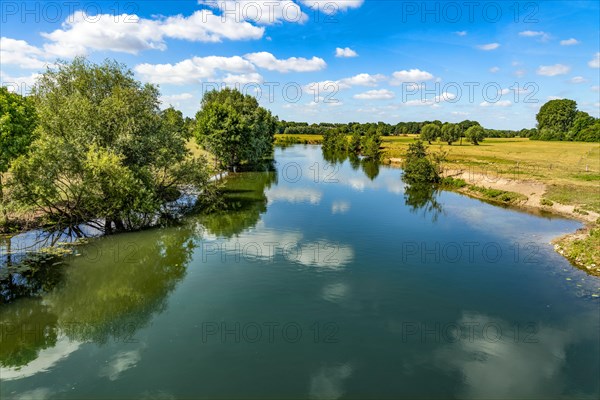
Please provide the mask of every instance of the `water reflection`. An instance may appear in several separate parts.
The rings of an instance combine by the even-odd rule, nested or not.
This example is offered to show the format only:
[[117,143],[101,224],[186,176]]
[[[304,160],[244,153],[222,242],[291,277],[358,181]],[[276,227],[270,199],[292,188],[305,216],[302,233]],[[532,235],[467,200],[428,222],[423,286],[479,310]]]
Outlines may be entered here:
[[261,215],[267,211],[268,198],[264,191],[270,188],[277,183],[277,173],[272,170],[261,172],[247,172],[239,174],[230,175],[227,179],[227,184],[223,190],[224,198],[224,205],[223,210],[199,217],[199,219],[206,229],[215,235],[225,237],[231,237],[240,233],[244,230],[255,226],[259,220]]
[[439,190],[433,185],[429,184],[407,184],[404,189],[404,194],[405,204],[410,208],[413,213],[422,212],[423,216],[430,215],[432,221],[436,221],[439,215],[443,212],[442,205],[437,200],[437,195],[439,194]]
[[196,245],[197,233],[192,223],[165,230],[153,230],[104,238],[81,247],[77,256],[72,256],[61,283],[42,298],[32,297],[2,306],[0,321],[0,363],[2,377],[23,375],[15,372],[39,358],[37,369],[52,362],[60,352],[43,352],[60,344],[65,349],[72,351],[81,343],[88,342],[105,343],[110,340],[127,341],[139,329],[146,325],[153,315],[164,309],[168,295],[185,275],[186,269]]

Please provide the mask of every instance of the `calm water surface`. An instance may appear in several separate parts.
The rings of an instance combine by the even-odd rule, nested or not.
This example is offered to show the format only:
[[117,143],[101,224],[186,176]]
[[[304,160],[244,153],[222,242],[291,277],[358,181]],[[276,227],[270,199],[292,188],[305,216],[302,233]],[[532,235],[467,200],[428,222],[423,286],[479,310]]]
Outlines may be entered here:
[[580,223],[557,218],[545,218],[494,206],[450,192],[425,192],[404,186],[400,171],[354,160],[329,164],[317,146],[297,146],[276,150],[276,171],[231,175],[226,184],[229,210],[225,213],[191,217],[178,226],[96,239],[78,249],[44,294],[1,304],[0,398],[324,398],[403,397],[486,398],[599,397],[600,355],[600,280],[575,269],[552,249],[551,238],[576,230]]

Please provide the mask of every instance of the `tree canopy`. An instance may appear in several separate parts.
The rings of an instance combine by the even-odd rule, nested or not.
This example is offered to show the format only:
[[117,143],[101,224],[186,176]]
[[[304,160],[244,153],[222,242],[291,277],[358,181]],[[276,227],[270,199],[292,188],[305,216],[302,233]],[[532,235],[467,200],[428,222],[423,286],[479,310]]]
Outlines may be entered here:
[[226,88],[220,91],[214,90],[205,93],[201,103],[201,108],[196,115],[196,138],[199,143],[215,156],[221,166],[231,169],[243,163],[255,163],[271,154],[274,135],[277,129],[277,119],[272,116],[271,112],[259,106],[258,101],[252,96],[243,94],[236,89]]
[[159,111],[159,91],[154,85],[142,84],[133,78],[133,73],[123,65],[113,61],[94,64],[83,58],[76,58],[70,63],[62,62],[49,69],[39,78],[32,91],[32,96],[39,118],[36,140],[32,144],[29,154],[15,159],[12,168],[14,191],[20,202],[44,211],[48,219],[55,224],[75,226],[82,223],[91,223],[104,227],[107,231],[133,229],[153,223],[159,213],[167,213],[166,204],[178,198],[179,188],[187,184],[200,190],[208,187],[209,173],[205,160],[191,157],[187,148],[181,116],[173,110]]

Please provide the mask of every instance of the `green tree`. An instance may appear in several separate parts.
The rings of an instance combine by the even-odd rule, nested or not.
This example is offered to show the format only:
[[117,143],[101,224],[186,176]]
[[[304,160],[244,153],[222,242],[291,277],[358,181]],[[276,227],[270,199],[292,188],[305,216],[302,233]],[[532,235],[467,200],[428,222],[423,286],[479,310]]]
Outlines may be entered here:
[[339,152],[341,153],[347,151],[347,138],[345,134],[340,130],[336,128],[331,129],[326,129],[323,133],[323,138],[322,145],[323,151],[330,152]]
[[538,124],[538,129],[541,131],[553,132],[556,134],[565,134],[570,130],[577,115],[577,105],[575,101],[567,99],[562,99],[558,100],[553,100],[549,101],[542,106],[536,117]]
[[220,91],[214,90],[206,93],[202,99],[201,108],[196,115],[196,135],[197,141],[216,157],[221,166],[229,169],[233,169],[243,163],[255,163],[272,153],[273,139],[278,126],[278,120],[271,115],[270,111],[260,107],[256,98],[246,95],[235,89],[226,88]]
[[4,175],[8,170],[13,160],[26,153],[34,137],[34,130],[36,126],[37,120],[34,106],[31,98],[22,96],[16,93],[10,93],[6,87],[0,87],[0,205],[6,221],[6,213],[3,183],[4,183]]
[[437,139],[440,135],[440,127],[438,124],[432,123],[428,123],[421,128],[421,131],[420,136],[422,140],[426,140],[430,145],[432,141],[438,140]]
[[364,157],[369,158],[373,160],[379,160],[381,157],[381,150],[382,138],[374,127],[368,130],[366,134],[361,141],[361,152]]
[[70,63],[63,62],[48,70],[39,78],[32,92],[38,115],[37,139],[32,143],[30,153],[15,160],[11,170],[13,176],[15,197],[21,202],[44,211],[49,220],[58,225],[76,226],[85,223],[103,228],[107,231],[135,229],[154,223],[158,214],[169,214],[166,204],[178,197],[180,188],[193,187],[205,197],[212,193],[208,182],[210,174],[203,159],[192,157],[186,147],[186,142],[178,113],[171,111],[159,112],[159,93],[156,87],[138,82],[124,65],[108,60],[98,66],[81,57]]
[[440,179],[437,166],[429,159],[426,148],[422,140],[417,140],[417,141],[408,145],[408,149],[404,159],[403,170],[404,170],[403,178],[408,184],[429,183],[437,183]]
[[361,142],[362,138],[361,136],[361,132],[359,128],[355,127],[353,130],[353,133],[350,140],[349,149],[352,153],[356,154],[360,154],[361,148]]
[[466,130],[465,135],[466,139],[469,140],[472,144],[477,145],[484,139],[484,129],[479,125],[474,125],[472,126]]
[[449,123],[445,123],[441,129],[441,140],[442,140],[450,145],[455,142],[459,139],[461,133],[461,129],[459,125]]

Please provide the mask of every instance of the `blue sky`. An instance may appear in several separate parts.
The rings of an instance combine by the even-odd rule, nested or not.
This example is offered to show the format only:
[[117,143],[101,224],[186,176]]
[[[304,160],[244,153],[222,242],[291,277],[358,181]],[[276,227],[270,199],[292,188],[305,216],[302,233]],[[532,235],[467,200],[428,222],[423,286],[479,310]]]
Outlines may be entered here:
[[147,1],[132,2],[2,2],[0,6],[1,31],[0,60],[2,84],[26,92],[44,66],[58,58],[67,59],[84,54],[94,61],[113,58],[128,65],[140,80],[160,85],[164,107],[171,104],[191,116],[197,111],[203,91],[221,85],[237,86],[242,90],[258,97],[261,103],[282,119],[313,122],[385,121],[391,123],[437,119],[444,121],[478,120],[489,128],[514,129],[535,127],[535,114],[543,103],[554,98],[570,98],[576,100],[580,109],[598,117],[600,113],[600,3],[596,1],[478,2],[460,1],[422,2],[378,0],[317,1],[313,0],[259,1]]

